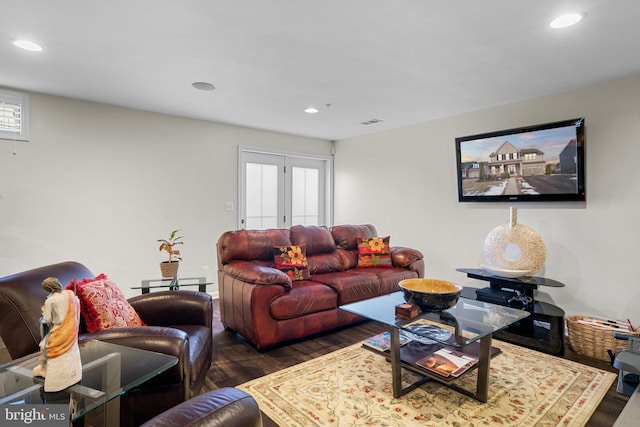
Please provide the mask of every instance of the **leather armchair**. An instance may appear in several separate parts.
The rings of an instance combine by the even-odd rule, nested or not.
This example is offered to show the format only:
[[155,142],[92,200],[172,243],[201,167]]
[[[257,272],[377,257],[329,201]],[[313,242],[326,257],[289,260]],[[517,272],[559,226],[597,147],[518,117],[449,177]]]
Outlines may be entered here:
[[193,398],[166,411],[143,424],[142,427],[179,427],[183,426],[196,427],[262,427],[261,413],[255,400],[248,394],[241,390],[229,387],[208,392]]
[[[121,425],[138,425],[163,411],[196,395],[200,390],[212,360],[212,321],[213,311],[211,295],[200,292],[183,290],[155,292],[134,297],[128,300],[148,327],[116,328],[89,334],[81,328],[79,340],[96,339],[171,355],[178,358],[177,365],[151,380],[128,392],[121,399]],[[46,277],[57,277],[62,284],[95,276],[88,268],[78,262],[62,262],[0,278],[0,334],[10,355],[14,359],[39,351],[40,333],[38,321],[42,305],[47,294],[40,286]]]

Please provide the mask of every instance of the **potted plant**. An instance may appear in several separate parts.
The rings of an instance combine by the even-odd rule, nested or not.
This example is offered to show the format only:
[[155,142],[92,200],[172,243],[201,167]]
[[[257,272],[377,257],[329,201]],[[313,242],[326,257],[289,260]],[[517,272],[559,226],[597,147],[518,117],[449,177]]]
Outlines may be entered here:
[[177,277],[177,274],[179,263],[182,259],[179,250],[174,246],[183,244],[182,237],[176,234],[181,230],[179,229],[172,231],[168,239],[159,239],[156,241],[160,242],[159,251],[164,251],[168,253],[169,257],[167,261],[162,261],[160,264],[161,273],[163,278],[173,278]]

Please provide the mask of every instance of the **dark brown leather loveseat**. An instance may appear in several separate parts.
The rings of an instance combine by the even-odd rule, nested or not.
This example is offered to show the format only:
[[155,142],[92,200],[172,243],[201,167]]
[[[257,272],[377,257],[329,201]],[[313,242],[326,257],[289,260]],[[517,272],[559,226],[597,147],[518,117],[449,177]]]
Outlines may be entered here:
[[[134,297],[128,300],[148,326],[110,329],[94,333],[81,333],[79,340],[96,339],[171,355],[178,358],[177,365],[153,379],[126,393],[121,399],[121,425],[137,425],[199,393],[212,360],[212,297],[206,293],[183,290],[155,292]],[[39,351],[40,334],[39,319],[42,305],[47,295],[40,285],[46,277],[57,277],[62,284],[95,276],[88,268],[78,262],[62,262],[0,278],[0,334],[10,355],[14,359]]]
[[[379,237],[377,230],[372,224],[361,225],[342,225],[329,228],[313,226],[294,226],[289,229],[243,230],[225,232],[217,241],[219,291],[221,320],[225,327],[242,335],[259,349],[265,349],[279,343],[308,336],[364,320],[358,316],[339,309],[341,305],[399,291],[398,282],[403,279],[424,277],[424,262],[422,253],[415,249],[391,245],[392,268],[358,268],[357,237],[370,238]],[[310,275],[310,279],[292,281],[287,275],[274,267],[274,246],[305,245]]]

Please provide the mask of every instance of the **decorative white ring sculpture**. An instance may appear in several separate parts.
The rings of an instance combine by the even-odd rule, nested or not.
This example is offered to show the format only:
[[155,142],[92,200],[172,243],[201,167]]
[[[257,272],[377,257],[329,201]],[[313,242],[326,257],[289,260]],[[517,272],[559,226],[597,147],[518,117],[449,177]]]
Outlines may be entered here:
[[494,267],[495,273],[499,275],[499,269],[529,271],[522,275],[535,275],[543,266],[546,259],[546,249],[543,239],[531,228],[522,224],[517,224],[517,208],[511,207],[510,223],[501,225],[492,230],[485,239],[483,252],[489,268]]

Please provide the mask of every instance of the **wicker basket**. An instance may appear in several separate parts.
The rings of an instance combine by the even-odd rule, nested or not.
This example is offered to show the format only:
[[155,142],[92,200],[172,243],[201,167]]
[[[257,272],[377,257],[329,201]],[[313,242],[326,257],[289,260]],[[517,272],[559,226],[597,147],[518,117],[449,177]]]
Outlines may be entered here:
[[161,273],[162,278],[172,278],[177,277],[177,273],[179,268],[179,262],[175,261],[169,262],[165,261],[160,263],[160,267]]
[[[568,316],[566,320],[569,337],[569,341],[572,348],[576,353],[611,363],[612,358],[608,351],[611,351],[614,355],[621,350],[627,347],[629,341],[614,338],[615,331],[597,328],[597,327],[578,323],[578,320],[589,318],[589,316]],[[636,328],[636,332],[621,330],[620,333],[627,335],[639,335],[638,328]]]

